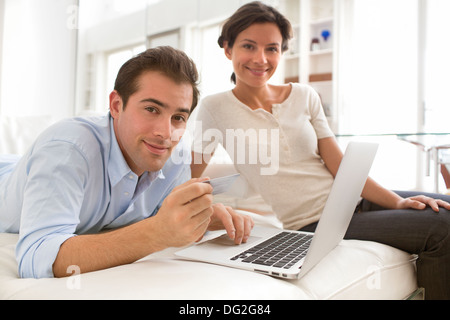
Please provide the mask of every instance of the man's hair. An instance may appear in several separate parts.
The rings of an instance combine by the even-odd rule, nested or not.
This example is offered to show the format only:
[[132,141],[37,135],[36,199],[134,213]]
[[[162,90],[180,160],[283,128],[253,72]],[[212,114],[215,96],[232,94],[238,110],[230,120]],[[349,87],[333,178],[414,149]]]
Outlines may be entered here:
[[191,84],[193,91],[193,99],[191,107],[191,113],[198,104],[199,96],[198,83],[199,75],[195,63],[183,52],[168,46],[162,46],[149,49],[139,54],[128,61],[122,66],[118,73],[116,80],[114,89],[118,92],[122,99],[123,103],[123,108],[125,109],[130,96],[139,90],[139,79],[142,74],[149,71],[156,71],[160,72],[171,79],[178,84],[183,83],[187,83]]
[[[289,48],[289,40],[292,38],[293,34],[291,23],[278,11],[274,8],[259,1],[254,1],[239,8],[226,22],[223,26],[221,35],[218,40],[218,44],[222,49],[224,46],[224,42],[227,41],[230,48],[234,46],[235,41],[239,34],[254,24],[273,23],[278,26],[279,29],[282,36],[282,52],[286,52]],[[231,80],[236,84],[236,75],[233,73]]]

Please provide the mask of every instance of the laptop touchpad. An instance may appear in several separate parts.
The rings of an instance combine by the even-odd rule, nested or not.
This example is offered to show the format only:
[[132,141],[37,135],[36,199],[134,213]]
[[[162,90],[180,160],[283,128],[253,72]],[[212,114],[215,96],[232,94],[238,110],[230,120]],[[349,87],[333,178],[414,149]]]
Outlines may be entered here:
[[[235,245],[234,240],[230,239],[228,235],[226,234],[212,240],[211,240],[204,243],[220,245],[225,246],[236,246],[236,243]],[[250,244],[261,239],[260,237],[252,236],[251,235],[245,244]]]

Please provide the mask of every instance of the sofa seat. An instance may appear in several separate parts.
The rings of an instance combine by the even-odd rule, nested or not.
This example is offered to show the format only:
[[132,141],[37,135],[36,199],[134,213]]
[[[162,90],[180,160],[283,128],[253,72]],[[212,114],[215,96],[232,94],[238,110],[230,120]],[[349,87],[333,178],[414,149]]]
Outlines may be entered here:
[[[178,259],[173,255],[177,249],[168,249],[148,256],[134,263],[105,270],[83,274],[61,279],[19,279],[14,251],[18,238],[17,234],[0,234],[0,300],[9,299],[135,299],[164,300],[295,300],[340,299],[404,299],[410,297],[417,289],[415,265],[415,256],[381,244],[370,242],[344,240],[312,270],[300,280],[284,280],[256,273],[204,263]],[[257,224],[273,224],[269,217],[254,217]]]
[[[175,249],[170,249],[151,255],[131,264],[96,272],[73,276],[63,279],[19,279],[14,252],[18,238],[17,234],[0,234],[0,300],[7,299],[167,299],[200,300],[218,299],[229,300],[350,299],[404,299],[410,297],[417,289],[415,265],[415,256],[378,243],[358,241],[343,241],[311,271],[300,280],[283,280],[251,272],[198,262],[180,260],[174,257]],[[35,118],[31,117],[9,118],[0,116],[0,154],[23,154],[37,135],[53,121],[50,117]],[[254,194],[244,180],[240,179],[232,188],[231,193],[219,196],[215,200],[240,208],[254,209],[264,212],[270,212],[271,208],[264,203],[259,196]],[[216,166],[208,166],[206,174],[212,178],[234,173],[233,165],[228,164]],[[272,215],[261,216],[252,214],[256,223],[281,228],[281,223]]]

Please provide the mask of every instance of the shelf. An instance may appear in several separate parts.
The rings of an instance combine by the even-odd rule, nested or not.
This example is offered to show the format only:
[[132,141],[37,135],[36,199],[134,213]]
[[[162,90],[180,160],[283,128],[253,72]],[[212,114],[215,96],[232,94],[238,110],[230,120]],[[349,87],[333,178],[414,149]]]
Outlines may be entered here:
[[285,53],[284,58],[286,60],[298,59],[300,58],[300,54],[288,54],[290,53],[286,54]]
[[328,81],[332,81],[333,77],[332,73],[322,73],[320,74],[310,74],[309,78],[309,82],[319,82]]
[[[330,123],[334,123],[338,114],[334,108],[337,104],[333,101],[335,96],[334,91],[336,77],[334,65],[335,57],[337,53],[335,43],[337,39],[335,34],[336,30],[334,12],[335,14],[334,5],[337,0],[285,0],[290,4],[285,7],[297,8],[298,20],[294,20],[295,39],[292,43],[292,49],[284,54],[284,70],[283,79],[285,83],[296,83],[298,82],[308,84],[320,95],[324,108],[326,108]],[[314,38],[319,39],[319,46],[316,51],[311,51],[312,39]],[[330,31],[330,35],[327,39],[327,41],[323,38],[322,33],[325,29]]]
[[313,26],[319,26],[328,24],[332,24],[334,20],[334,18],[332,17],[327,17],[325,18],[321,18],[310,22],[310,25]]
[[293,76],[295,77],[291,77],[285,78],[285,83],[299,83],[299,77],[297,76]]
[[331,48],[329,49],[323,49],[315,51],[310,51],[310,56],[315,56],[331,54],[333,53],[333,49]]

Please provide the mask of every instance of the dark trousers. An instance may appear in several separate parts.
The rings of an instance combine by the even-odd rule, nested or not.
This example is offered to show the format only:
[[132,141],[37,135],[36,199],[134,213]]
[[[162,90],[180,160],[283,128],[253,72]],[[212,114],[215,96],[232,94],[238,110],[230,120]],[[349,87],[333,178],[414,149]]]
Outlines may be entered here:
[[[432,300],[444,299],[450,301],[450,211],[441,208],[438,214],[430,208],[420,211],[412,209],[404,210],[387,210],[371,203],[364,199],[360,204],[358,212],[354,214],[344,239],[372,241],[388,245],[409,253],[418,255],[417,266],[417,272],[418,286],[425,288],[425,298]],[[403,192],[396,192],[403,197],[408,197],[421,194],[450,202],[450,196],[434,194]],[[317,222],[303,228],[302,231],[314,232]]]

